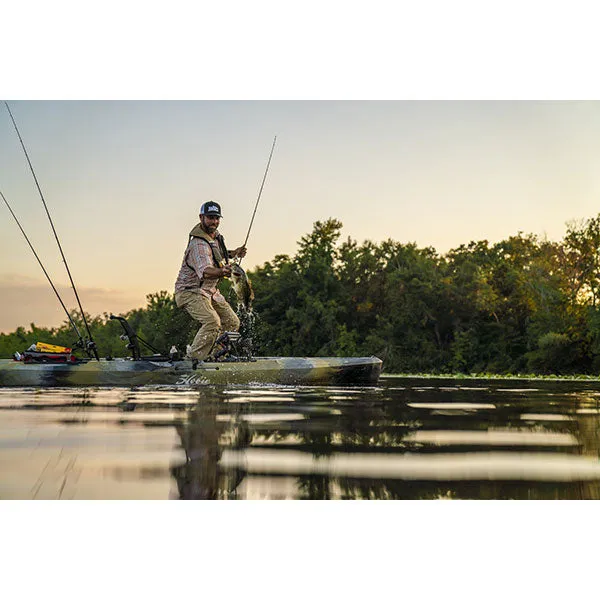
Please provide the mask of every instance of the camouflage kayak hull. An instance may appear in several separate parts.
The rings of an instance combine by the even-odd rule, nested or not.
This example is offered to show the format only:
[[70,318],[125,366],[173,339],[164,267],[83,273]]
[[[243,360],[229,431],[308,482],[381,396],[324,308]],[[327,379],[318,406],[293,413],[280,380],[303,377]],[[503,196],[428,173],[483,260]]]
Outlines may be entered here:
[[373,385],[377,383],[381,372],[382,361],[376,357],[354,358],[325,357],[321,358],[279,357],[268,357],[246,362],[201,363],[193,370],[191,361],[159,362],[149,360],[115,359],[87,360],[72,364],[25,363],[12,360],[0,359],[0,387],[8,387],[127,386],[159,385],[184,386],[243,384],[324,385]]

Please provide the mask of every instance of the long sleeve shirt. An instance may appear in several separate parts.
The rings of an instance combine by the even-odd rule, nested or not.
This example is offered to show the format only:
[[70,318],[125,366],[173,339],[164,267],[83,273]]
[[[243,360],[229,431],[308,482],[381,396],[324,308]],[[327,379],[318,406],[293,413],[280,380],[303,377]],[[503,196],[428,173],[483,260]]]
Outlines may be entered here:
[[219,278],[208,278],[204,276],[205,268],[211,266],[216,266],[211,248],[205,240],[197,237],[192,237],[185,251],[179,274],[175,283],[175,292],[190,291],[199,293],[219,302],[225,302],[225,299],[217,288]]

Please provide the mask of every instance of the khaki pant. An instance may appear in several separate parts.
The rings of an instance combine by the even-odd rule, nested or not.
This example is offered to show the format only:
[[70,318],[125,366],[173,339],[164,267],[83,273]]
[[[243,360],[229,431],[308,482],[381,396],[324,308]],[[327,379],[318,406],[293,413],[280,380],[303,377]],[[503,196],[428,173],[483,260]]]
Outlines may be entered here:
[[175,294],[175,301],[177,306],[187,311],[193,319],[201,323],[200,329],[193,340],[188,356],[200,360],[206,360],[219,334],[225,331],[238,331],[240,324],[238,317],[227,302],[218,302],[199,293],[184,291]]

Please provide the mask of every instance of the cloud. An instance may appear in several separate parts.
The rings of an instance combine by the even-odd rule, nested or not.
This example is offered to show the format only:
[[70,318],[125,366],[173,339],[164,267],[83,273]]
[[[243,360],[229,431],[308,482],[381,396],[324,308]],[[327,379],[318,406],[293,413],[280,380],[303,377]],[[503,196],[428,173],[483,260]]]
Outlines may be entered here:
[[[67,320],[67,316],[49,284],[34,278],[11,274],[0,276],[0,332],[7,333],[13,331],[19,326],[29,327],[32,322],[41,327],[57,327]],[[110,289],[89,287],[77,287],[77,291],[85,312],[94,316],[105,312],[119,314],[145,305],[145,293],[129,290],[125,292]],[[56,285],[57,290],[68,310],[76,308],[77,304],[72,288],[64,285]]]

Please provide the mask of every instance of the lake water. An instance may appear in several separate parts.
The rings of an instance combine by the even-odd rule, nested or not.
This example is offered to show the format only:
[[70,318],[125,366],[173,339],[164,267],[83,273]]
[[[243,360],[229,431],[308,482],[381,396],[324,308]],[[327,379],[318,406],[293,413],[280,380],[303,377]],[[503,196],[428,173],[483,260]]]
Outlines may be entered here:
[[0,389],[0,499],[600,499],[600,382],[557,381],[414,379],[386,376],[377,387],[207,387],[200,389]]

